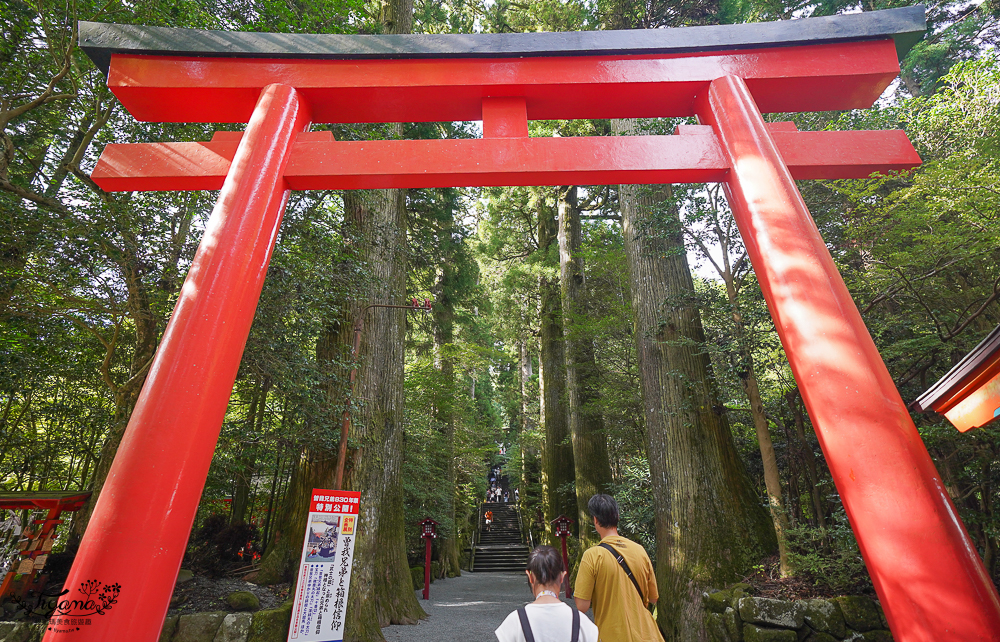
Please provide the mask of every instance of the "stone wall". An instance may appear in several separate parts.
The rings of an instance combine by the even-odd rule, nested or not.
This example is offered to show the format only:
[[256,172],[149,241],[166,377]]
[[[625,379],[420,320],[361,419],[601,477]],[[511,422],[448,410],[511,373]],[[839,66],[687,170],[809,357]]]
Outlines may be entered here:
[[856,596],[827,599],[783,600],[755,597],[748,595],[749,585],[738,584],[728,589],[704,594],[706,629],[712,642],[888,642],[892,640],[884,614],[879,604],[867,597]]
[[[255,613],[201,613],[169,617],[164,623],[159,642],[286,642],[291,615],[292,603],[290,600],[277,609],[259,611]],[[21,622],[0,622],[0,642],[39,642],[47,625]]]

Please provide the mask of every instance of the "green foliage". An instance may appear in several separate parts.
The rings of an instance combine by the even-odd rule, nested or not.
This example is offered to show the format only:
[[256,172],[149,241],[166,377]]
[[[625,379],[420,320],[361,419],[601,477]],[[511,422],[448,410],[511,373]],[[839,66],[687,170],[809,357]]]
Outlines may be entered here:
[[842,509],[831,515],[831,525],[825,529],[802,524],[788,528],[787,532],[789,551],[789,559],[796,573],[811,581],[816,585],[836,594],[852,595],[872,592],[872,584],[852,530]]
[[1000,204],[1000,161],[997,156],[1000,115],[1000,66],[996,52],[988,51],[978,60],[958,64],[942,80],[942,89],[932,96],[909,101],[896,108],[845,117],[843,125],[866,123],[902,124],[924,158],[924,164],[912,174],[836,183],[830,186],[849,203],[849,216],[845,231],[846,245],[837,258],[845,265],[845,278],[860,300],[868,324],[876,329],[876,339],[906,397],[915,397],[1000,322],[1000,237],[996,223]]
[[[107,195],[85,180],[104,144],[209,138],[217,125],[139,124],[117,106],[102,77],[73,45],[75,19],[169,26],[305,33],[376,33],[386,3],[357,0],[214,0],[56,4],[10,0],[0,14],[0,180],[0,490],[88,488],[107,436],[126,422],[152,352],[170,314],[216,195],[209,193]],[[902,85],[871,110],[793,116],[800,128],[905,129],[925,161],[917,171],[859,181],[803,182],[800,189],[906,401],[914,399],[1000,322],[1000,190],[1000,66],[996,52],[998,3],[939,3],[928,8],[930,32],[902,62]],[[408,190],[409,293],[447,307],[450,317],[413,316],[408,319],[403,480],[409,555],[423,559],[415,523],[428,515],[440,522],[442,535],[468,542],[491,463],[502,461],[520,492],[529,522],[541,503],[537,343],[539,278],[556,279],[557,254],[538,248],[538,212],[556,207],[561,187]],[[356,253],[339,194],[295,193],[286,213],[204,494],[190,554],[205,571],[219,572],[232,551],[212,539],[233,526],[216,516],[241,489],[247,493],[247,521],[265,535],[304,447],[336,445],[350,361],[343,345],[320,359],[319,342],[343,322],[345,303],[361,297],[370,274]],[[647,229],[647,233],[686,234],[689,256],[700,256],[705,267],[691,296],[699,305],[721,400],[744,461],[764,497],[763,473],[740,376],[753,364],[772,431],[789,515],[793,562],[800,573],[836,591],[858,591],[868,582],[772,322],[718,186],[696,185],[673,190],[686,228]],[[655,554],[655,527],[627,268],[617,213],[617,187],[581,187],[587,314],[573,319],[572,330],[593,342],[600,376],[598,407],[604,419],[624,533]],[[652,0],[426,1],[415,2],[415,33],[531,32],[748,22],[904,6],[909,0],[791,2],[748,0],[657,2]],[[920,415],[916,422],[988,567],[996,574],[1000,539],[1000,428],[959,435],[938,418]],[[607,136],[607,121],[531,121],[532,136]],[[405,124],[405,138],[467,138],[479,135],[472,123]],[[709,254],[734,273],[743,335],[737,335],[729,295],[707,268]],[[335,125],[339,141],[400,136],[392,125]],[[677,120],[655,119],[638,123],[646,133],[670,133]],[[11,111],[43,95],[52,81],[52,93],[23,114]],[[817,459],[816,503],[806,461]]]
[[640,457],[633,457],[614,468],[616,480],[611,491],[619,504],[620,512],[619,531],[621,535],[639,543],[643,546],[655,565],[656,559],[656,552],[654,499],[648,461]]

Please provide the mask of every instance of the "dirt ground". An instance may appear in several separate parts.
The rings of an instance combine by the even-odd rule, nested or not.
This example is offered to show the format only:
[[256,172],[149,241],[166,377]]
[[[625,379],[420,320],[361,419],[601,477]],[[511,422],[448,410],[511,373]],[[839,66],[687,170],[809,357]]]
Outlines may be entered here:
[[752,596],[789,600],[796,600],[818,598],[829,598],[847,594],[854,595],[867,595],[876,598],[872,585],[859,584],[847,592],[838,592],[817,584],[811,578],[800,576],[785,578],[780,577],[778,556],[776,555],[764,561],[752,574],[745,577],[742,581],[752,587]]
[[270,609],[276,607],[287,598],[290,586],[288,583],[269,586],[259,586],[239,578],[224,577],[215,579],[197,575],[185,582],[179,582],[175,588],[168,614],[170,616],[201,612],[224,611],[233,612],[227,603],[227,597],[232,593],[238,591],[250,591],[260,600],[261,609]]

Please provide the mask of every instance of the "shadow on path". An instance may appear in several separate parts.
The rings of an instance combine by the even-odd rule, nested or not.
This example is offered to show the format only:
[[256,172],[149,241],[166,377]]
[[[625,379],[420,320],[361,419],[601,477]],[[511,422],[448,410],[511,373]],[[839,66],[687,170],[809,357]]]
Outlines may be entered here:
[[388,642],[427,642],[432,641],[451,642],[497,642],[494,632],[510,612],[532,600],[532,596],[524,573],[475,573],[463,572],[461,577],[435,581],[430,588],[430,600],[422,601],[422,591],[417,591],[417,597],[429,617],[415,625],[394,625],[381,629]]

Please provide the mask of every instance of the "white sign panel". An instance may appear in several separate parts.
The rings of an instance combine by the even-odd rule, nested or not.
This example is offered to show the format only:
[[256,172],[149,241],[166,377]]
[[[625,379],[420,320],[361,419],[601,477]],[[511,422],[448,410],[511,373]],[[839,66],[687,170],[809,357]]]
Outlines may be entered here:
[[314,489],[312,497],[299,571],[288,638],[288,642],[342,642],[360,500],[360,492]]

